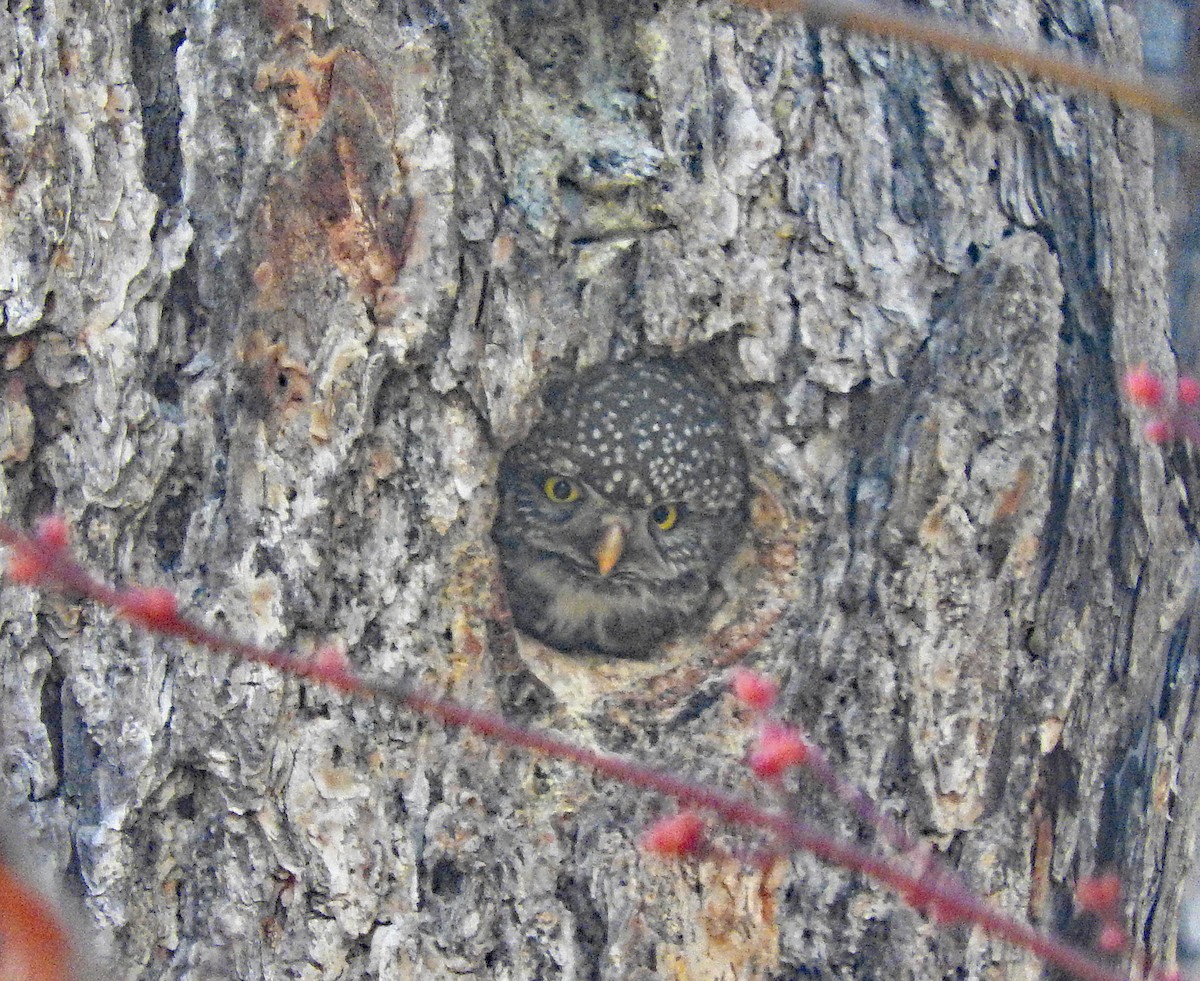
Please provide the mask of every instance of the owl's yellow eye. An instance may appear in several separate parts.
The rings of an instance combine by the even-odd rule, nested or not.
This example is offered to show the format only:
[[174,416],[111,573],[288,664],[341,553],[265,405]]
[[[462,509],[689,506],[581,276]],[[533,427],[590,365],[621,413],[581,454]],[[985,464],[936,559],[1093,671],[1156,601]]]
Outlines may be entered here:
[[650,514],[651,518],[660,529],[667,531],[674,527],[678,520],[679,516],[679,509],[674,505],[661,504],[652,509]]
[[570,503],[578,499],[580,495],[580,490],[574,482],[560,475],[552,475],[547,477],[543,485],[544,492],[551,501],[562,504]]

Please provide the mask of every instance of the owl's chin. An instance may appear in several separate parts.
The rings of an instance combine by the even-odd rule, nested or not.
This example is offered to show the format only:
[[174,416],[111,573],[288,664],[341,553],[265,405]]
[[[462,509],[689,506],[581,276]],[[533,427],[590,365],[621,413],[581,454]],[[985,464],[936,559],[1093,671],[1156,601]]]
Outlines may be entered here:
[[651,657],[659,644],[677,634],[705,605],[710,587],[692,577],[655,584],[604,579],[597,576],[577,574],[559,561],[543,559],[525,563],[505,563],[509,598],[516,627],[546,644],[564,652],[579,651],[629,658]]

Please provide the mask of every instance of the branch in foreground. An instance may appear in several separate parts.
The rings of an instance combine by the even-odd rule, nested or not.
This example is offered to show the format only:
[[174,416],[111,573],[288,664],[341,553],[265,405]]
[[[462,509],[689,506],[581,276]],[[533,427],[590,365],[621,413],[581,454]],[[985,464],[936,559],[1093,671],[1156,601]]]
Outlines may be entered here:
[[878,37],[885,37],[924,46],[937,51],[959,54],[1005,68],[1021,70],[1039,78],[1108,97],[1121,104],[1147,112],[1162,121],[1193,133],[1200,133],[1200,112],[1177,94],[1158,90],[1141,78],[1112,71],[1102,66],[1068,58],[1043,47],[1018,44],[993,33],[975,30],[960,20],[883,9],[880,5],[852,0],[739,0],[746,5],[773,13],[797,14],[817,23],[832,23],[847,30]]
[[[41,519],[32,537],[0,522],[0,543],[9,547],[8,575],[11,580],[39,589],[88,598],[154,634],[180,638],[214,652],[225,652],[362,697],[389,700],[443,723],[468,729],[496,742],[573,762],[624,784],[662,794],[689,808],[707,811],[731,825],[767,831],[788,851],[805,851],[832,864],[866,876],[896,891],[906,903],[942,924],[970,924],[1029,951],[1044,961],[1086,981],[1127,981],[1128,976],[1104,965],[1091,953],[1009,917],[933,865],[914,875],[898,862],[875,855],[853,843],[840,840],[789,815],[760,805],[753,801],[629,759],[584,748],[555,735],[514,724],[496,713],[475,709],[413,686],[369,678],[354,672],[342,651],[329,646],[309,655],[252,644],[215,632],[180,614],[175,596],[165,589],[133,587],[116,589],[92,577],[70,556],[66,520],[53,516]],[[699,836],[695,820],[688,819],[675,852],[682,855]],[[12,911],[0,908],[0,943],[11,938],[7,917]],[[1177,973],[1155,972],[1155,981],[1171,981]],[[799,763],[793,747],[790,762]]]
[[0,861],[0,981],[69,981],[71,955],[67,929],[52,905],[24,881],[12,867]]
[[1155,444],[1163,444],[1178,440],[1200,446],[1200,381],[1188,375],[1181,375],[1174,379],[1173,385],[1151,372],[1143,365],[1126,373],[1123,382],[1125,393],[1133,405],[1148,410],[1151,416],[1144,429],[1146,439]]

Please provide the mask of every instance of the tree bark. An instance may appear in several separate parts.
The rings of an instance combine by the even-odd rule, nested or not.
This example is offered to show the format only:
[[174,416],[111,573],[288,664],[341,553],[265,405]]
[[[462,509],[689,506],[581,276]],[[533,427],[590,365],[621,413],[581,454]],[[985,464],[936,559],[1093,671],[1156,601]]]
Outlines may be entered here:
[[[1107,868],[1121,874],[1132,936],[1166,962],[1196,823],[1194,530],[1188,458],[1148,445],[1119,397],[1120,372],[1139,361],[1171,371],[1148,120],[999,70],[721,4],[614,5],[596,0],[381,4],[275,0],[258,5],[29,3],[0,13],[0,290],[4,323],[3,514],[22,523],[52,508],[69,516],[82,560],[108,578],[172,587],[189,612],[266,644],[345,642],[354,663],[723,786],[760,794],[741,762],[754,727],[722,692],[730,664],[749,663],[781,680],[784,715],[807,728],[837,764],[999,906],[1049,928],[1087,932],[1070,911],[1074,880]],[[935,925],[862,878],[799,854],[760,872],[726,860],[671,864],[638,852],[638,833],[666,804],[554,760],[536,759],[415,717],[138,633],[103,610],[5,585],[0,660],[5,796],[34,853],[77,893],[116,978],[630,979],[1038,977],[1032,958],[966,929]],[[638,351],[691,353],[724,379],[755,466],[754,540],[739,558],[718,621],[644,663],[552,656],[506,630],[490,536],[498,456],[532,425],[546,378]],[[1137,26],[1121,7],[1092,0],[985,0],[967,19],[1122,63],[1136,60]],[[839,835],[862,833],[819,789],[803,781],[796,811]]]

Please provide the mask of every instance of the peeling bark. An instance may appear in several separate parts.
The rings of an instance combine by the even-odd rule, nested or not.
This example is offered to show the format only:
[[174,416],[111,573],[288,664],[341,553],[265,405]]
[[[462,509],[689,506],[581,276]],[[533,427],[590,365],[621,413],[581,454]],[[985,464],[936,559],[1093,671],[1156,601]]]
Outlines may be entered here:
[[[725,667],[741,659],[781,679],[786,715],[807,727],[838,764],[1000,906],[1051,928],[1068,928],[1074,879],[1110,867],[1124,878],[1133,934],[1167,960],[1196,818],[1193,474],[1185,455],[1148,446],[1117,394],[1119,373],[1136,362],[1171,370],[1148,121],[998,70],[721,5],[632,7],[582,1],[376,5],[346,3],[13,5],[0,16],[0,295],[4,332],[0,443],[4,516],[21,522],[53,507],[69,516],[84,561],[108,577],[171,586],[189,609],[257,641],[300,644],[341,637],[356,662],[711,782],[755,792],[740,762],[750,729],[722,693]],[[858,877],[799,855],[766,874],[715,862],[670,866],[637,852],[637,834],[662,804],[552,760],[531,759],[398,712],[137,635],[105,612],[5,586],[0,655],[4,795],[39,857],[76,891],[123,977],[687,979],[1038,977],[1031,959],[970,932],[935,926]],[[546,378],[636,351],[689,351],[726,384],[755,465],[755,529],[718,620],[644,664],[561,657],[515,643],[498,620],[490,529],[498,457],[531,427]],[[971,18],[1119,62],[1136,58],[1136,27],[1122,8],[1090,0],[988,0]],[[857,829],[821,792],[806,788],[798,809],[846,835]]]

